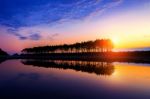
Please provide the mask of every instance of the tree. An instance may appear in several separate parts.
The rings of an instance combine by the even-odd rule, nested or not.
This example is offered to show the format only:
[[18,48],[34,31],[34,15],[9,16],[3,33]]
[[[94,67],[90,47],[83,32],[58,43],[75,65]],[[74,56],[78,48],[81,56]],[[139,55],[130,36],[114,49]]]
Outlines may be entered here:
[[50,53],[71,53],[69,52],[73,53],[77,53],[90,52],[108,52],[112,51],[113,47],[113,44],[111,40],[109,39],[98,39],[94,41],[89,41],[78,43],[71,44],[57,45],[46,46],[40,47],[26,48],[22,50],[22,53],[29,54]]
[[7,53],[1,49],[0,50],[0,56],[8,56],[8,53]]

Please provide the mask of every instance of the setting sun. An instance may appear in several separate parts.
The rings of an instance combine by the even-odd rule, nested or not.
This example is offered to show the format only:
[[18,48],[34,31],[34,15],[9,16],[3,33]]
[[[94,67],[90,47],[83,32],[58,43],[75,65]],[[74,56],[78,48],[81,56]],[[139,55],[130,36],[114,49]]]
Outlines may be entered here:
[[112,41],[114,44],[114,45],[118,45],[120,43],[120,39],[118,37],[114,37],[113,36]]

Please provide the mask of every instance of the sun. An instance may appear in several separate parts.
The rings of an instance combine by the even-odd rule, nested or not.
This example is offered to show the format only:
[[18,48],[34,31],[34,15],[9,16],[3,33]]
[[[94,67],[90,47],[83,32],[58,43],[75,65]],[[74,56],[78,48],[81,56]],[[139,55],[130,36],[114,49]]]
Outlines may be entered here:
[[113,36],[112,41],[114,44],[114,45],[118,45],[120,42],[119,38],[118,37],[114,37]]

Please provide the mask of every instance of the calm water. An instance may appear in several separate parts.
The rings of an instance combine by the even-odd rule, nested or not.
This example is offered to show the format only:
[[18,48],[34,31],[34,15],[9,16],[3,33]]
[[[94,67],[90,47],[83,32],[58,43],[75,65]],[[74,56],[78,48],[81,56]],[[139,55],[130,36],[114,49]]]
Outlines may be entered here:
[[43,61],[39,60],[8,60],[1,63],[0,66],[0,99],[101,99],[150,99],[150,64],[142,64],[114,63],[96,62],[74,61],[63,61],[59,60],[55,61],[47,60]]

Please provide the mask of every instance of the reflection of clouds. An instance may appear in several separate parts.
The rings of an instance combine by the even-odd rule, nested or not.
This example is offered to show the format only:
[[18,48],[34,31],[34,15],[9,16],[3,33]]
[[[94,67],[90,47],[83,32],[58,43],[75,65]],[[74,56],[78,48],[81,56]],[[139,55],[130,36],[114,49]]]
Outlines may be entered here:
[[53,80],[57,80],[57,82],[60,78],[57,76],[53,74],[50,74],[46,75],[46,78],[53,79]]
[[15,79],[18,80],[24,79],[37,80],[40,78],[40,75],[36,73],[28,73],[30,74],[24,73],[19,73]]

